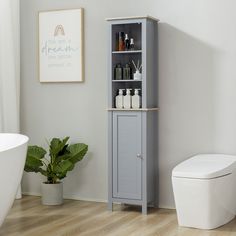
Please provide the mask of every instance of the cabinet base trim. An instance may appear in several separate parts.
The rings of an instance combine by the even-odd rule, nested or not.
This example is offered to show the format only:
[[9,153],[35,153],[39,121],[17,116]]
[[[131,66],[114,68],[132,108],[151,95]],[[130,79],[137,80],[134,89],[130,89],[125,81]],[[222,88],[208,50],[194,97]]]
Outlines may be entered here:
[[129,109],[124,109],[112,108],[108,108],[107,111],[157,111],[160,109],[156,108],[146,108],[132,109],[133,108]]

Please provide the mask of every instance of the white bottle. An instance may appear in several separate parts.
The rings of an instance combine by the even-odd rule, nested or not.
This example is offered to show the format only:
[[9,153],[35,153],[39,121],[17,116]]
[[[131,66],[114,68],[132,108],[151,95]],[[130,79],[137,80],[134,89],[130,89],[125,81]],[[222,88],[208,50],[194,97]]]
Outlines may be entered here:
[[131,98],[130,91],[133,89],[126,89],[126,95],[124,97],[124,108],[126,109],[130,109],[131,107]]
[[119,89],[119,93],[116,97],[115,102],[116,108],[122,109],[124,106],[124,101],[123,90],[126,90],[124,89]]
[[132,97],[132,108],[135,109],[141,108],[141,96],[139,94],[139,90],[142,90],[140,89],[135,89],[134,95]]
[[136,70],[136,71],[133,75],[133,79],[136,80],[142,80],[142,73],[141,75],[140,70]]

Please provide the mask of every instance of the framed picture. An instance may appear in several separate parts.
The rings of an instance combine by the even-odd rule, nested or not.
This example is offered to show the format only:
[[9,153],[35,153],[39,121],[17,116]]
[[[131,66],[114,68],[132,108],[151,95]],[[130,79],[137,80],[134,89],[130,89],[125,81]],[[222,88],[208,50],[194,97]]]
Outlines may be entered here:
[[39,12],[39,78],[40,82],[83,82],[84,78],[83,43],[83,10],[81,7],[80,9],[62,10]]

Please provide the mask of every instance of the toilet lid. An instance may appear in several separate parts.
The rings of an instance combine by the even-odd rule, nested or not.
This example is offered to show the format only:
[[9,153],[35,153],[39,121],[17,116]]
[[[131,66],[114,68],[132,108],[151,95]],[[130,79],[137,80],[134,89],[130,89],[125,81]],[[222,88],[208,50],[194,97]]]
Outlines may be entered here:
[[226,175],[232,173],[232,172],[236,167],[236,156],[227,155],[219,154],[205,154],[203,155],[197,155],[181,163],[174,168],[172,172],[172,177],[192,178],[205,179],[209,179],[218,177]]

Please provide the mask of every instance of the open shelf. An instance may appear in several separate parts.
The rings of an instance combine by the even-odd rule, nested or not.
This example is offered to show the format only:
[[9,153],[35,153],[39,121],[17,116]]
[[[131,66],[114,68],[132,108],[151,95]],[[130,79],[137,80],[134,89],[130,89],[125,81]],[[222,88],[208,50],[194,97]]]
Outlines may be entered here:
[[129,39],[133,38],[134,40],[134,51],[141,51],[142,49],[142,24],[140,23],[129,23],[127,24],[113,24],[112,27],[112,50],[113,52],[130,53],[130,52],[133,53],[132,51],[117,51],[117,33],[120,32],[124,32],[124,34],[128,34]]
[[112,82],[125,82],[123,83],[128,82],[142,82],[142,80],[112,80]]
[[[131,96],[134,96],[134,89],[140,89],[139,94],[141,97],[141,102],[143,93],[142,89],[144,80],[134,80],[133,75],[135,71],[135,67],[133,65],[132,61],[136,64],[142,65],[143,54],[144,52],[142,42],[142,24],[137,22],[132,23],[124,24],[112,24],[111,29],[111,41],[112,41],[110,50],[111,56],[111,63],[110,61],[111,69],[111,88],[110,86],[111,92],[111,100],[110,105],[114,111],[118,111],[115,105],[115,99],[119,92],[119,89],[123,89],[124,93],[122,94],[126,95],[126,89],[131,89]],[[134,39],[134,50],[127,50],[119,51],[117,47],[117,32],[124,32],[124,34],[128,34],[129,39],[132,38]],[[122,69],[122,74],[121,78],[123,78],[123,70],[127,63],[131,69],[130,75],[131,74],[130,78],[124,80],[119,78],[117,81],[115,78],[115,69],[119,64]],[[134,111],[135,109],[122,109],[121,111],[125,110],[128,111]],[[140,111],[140,109],[136,109],[136,110]],[[142,107],[142,101],[141,104]]]
[[[126,82],[133,81],[133,74],[135,71],[135,69],[132,62],[133,61],[137,64],[139,60],[139,64],[142,64],[142,53],[115,53],[113,54],[112,55],[112,78],[110,78],[114,81],[115,81],[114,70],[119,63],[123,69],[127,63],[128,64],[129,64],[132,70],[131,77],[131,79]],[[119,81],[121,81],[120,79]]]
[[142,53],[142,50],[135,50],[131,51],[112,51],[112,54],[129,54]]
[[124,90],[124,95],[126,95],[126,89],[131,89],[131,96],[135,95],[134,94],[134,90],[136,89],[140,89],[140,93],[139,91],[140,96],[142,96],[142,81],[132,80],[114,80],[112,84],[112,105],[111,103],[112,108],[116,108],[115,103],[115,99],[118,94],[120,88]]

